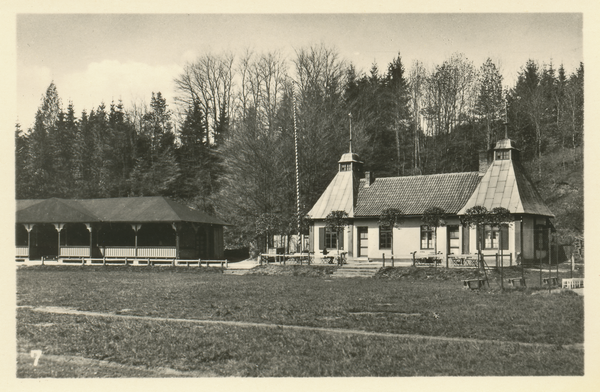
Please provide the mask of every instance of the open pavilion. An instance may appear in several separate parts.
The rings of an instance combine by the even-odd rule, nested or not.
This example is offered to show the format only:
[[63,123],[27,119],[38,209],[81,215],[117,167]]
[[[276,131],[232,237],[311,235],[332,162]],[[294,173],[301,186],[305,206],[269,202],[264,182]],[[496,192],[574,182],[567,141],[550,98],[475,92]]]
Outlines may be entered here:
[[16,223],[16,259],[30,260],[51,259],[121,258],[140,259],[160,258],[164,259],[219,260],[224,258],[223,228],[228,224],[218,218],[191,208],[162,196],[144,197],[89,199],[65,199],[55,198],[36,200],[17,200]]

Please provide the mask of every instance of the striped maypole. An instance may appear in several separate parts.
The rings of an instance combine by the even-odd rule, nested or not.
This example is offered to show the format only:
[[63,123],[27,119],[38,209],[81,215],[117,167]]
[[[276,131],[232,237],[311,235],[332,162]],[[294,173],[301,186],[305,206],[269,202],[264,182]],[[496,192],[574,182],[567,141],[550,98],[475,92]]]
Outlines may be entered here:
[[293,85],[292,86],[293,111],[294,133],[295,159],[296,188],[296,196],[297,218],[297,226],[298,242],[298,246],[297,250],[301,250],[301,244],[300,213],[300,203],[299,180],[299,170],[298,147],[298,139],[296,121],[296,104]]

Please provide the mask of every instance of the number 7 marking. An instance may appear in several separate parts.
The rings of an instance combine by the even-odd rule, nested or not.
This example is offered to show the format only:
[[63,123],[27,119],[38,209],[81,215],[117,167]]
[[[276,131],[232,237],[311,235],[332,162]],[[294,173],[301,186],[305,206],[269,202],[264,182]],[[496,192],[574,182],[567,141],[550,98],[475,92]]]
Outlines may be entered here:
[[39,359],[40,358],[42,354],[42,350],[31,350],[30,355],[33,359],[34,357],[34,366],[37,366]]

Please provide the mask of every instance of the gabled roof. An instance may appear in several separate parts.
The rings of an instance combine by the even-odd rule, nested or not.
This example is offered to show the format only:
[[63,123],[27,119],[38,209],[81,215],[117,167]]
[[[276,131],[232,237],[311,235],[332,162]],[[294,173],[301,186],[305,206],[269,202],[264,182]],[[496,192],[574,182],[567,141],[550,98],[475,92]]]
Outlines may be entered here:
[[17,200],[17,223],[82,223],[105,222],[190,222],[223,225],[228,225],[224,221],[205,213],[193,209],[164,197],[160,196],[153,197],[108,198],[100,199],[59,199],[55,198],[40,201],[36,203],[31,200]]
[[340,171],[335,176],[308,214],[311,219],[325,219],[330,212],[339,210],[344,211],[352,218],[354,215],[354,205],[356,192],[355,189],[355,184],[358,184],[358,178],[350,171]]
[[466,210],[477,205],[486,207],[488,210],[498,207],[503,207],[507,209],[512,213],[525,214],[532,214],[552,217],[554,216],[545,203],[525,173],[525,171],[517,161],[508,159],[506,160],[494,160],[486,172],[481,181],[470,198],[460,211],[459,214],[464,214]]
[[399,177],[377,178],[370,186],[366,187],[366,182],[362,179],[359,188],[356,207],[354,213],[355,217],[366,216],[379,216],[385,208],[397,208],[407,215],[421,215],[428,207],[438,207],[443,208],[447,214],[456,214],[470,197],[477,186],[480,178],[478,172],[466,172],[464,173],[453,173]]

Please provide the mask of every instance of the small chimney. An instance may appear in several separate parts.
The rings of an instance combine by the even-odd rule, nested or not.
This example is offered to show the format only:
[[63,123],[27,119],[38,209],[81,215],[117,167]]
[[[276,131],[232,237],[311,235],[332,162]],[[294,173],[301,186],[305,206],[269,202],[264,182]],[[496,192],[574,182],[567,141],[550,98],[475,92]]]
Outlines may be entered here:
[[365,187],[368,187],[374,182],[375,178],[374,173],[370,172],[371,171],[366,171],[365,174],[365,178],[366,182]]
[[490,165],[489,155],[487,151],[480,151],[479,154],[479,175],[482,176],[486,173]]

